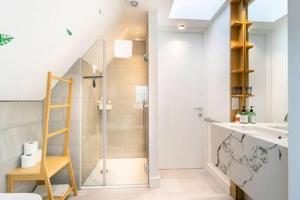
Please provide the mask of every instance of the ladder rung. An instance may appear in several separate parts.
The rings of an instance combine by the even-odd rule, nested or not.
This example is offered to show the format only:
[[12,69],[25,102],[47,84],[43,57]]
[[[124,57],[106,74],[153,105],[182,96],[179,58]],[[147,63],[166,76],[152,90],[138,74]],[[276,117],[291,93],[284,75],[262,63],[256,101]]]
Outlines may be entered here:
[[46,136],[49,138],[53,137],[62,133],[64,133],[68,131],[68,128],[64,128],[66,129],[62,129],[52,133],[50,133]]
[[52,80],[53,79],[64,82],[70,83],[73,81],[70,79],[65,79],[60,77],[54,76],[52,76]]
[[55,105],[50,105],[50,109],[64,108],[70,107],[70,104],[59,104]]

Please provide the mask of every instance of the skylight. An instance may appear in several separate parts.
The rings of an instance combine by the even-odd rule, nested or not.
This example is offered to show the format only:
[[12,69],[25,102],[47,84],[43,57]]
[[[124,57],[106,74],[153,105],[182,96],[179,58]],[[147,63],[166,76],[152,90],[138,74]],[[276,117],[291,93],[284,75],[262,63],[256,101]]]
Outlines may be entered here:
[[222,6],[226,0],[174,0],[172,6],[169,16],[169,18],[178,19],[183,19],[202,20],[211,20],[218,11]]
[[276,21],[287,14],[287,0],[255,0],[249,7],[249,18],[251,21],[262,22],[274,22]]

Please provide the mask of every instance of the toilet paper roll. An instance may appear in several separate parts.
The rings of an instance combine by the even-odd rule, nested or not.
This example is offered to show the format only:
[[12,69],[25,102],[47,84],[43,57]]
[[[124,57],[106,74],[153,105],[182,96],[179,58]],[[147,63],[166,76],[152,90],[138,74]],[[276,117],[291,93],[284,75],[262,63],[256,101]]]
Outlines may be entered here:
[[32,141],[24,143],[24,155],[32,154],[33,155],[37,153],[38,149],[38,142],[36,141]]
[[21,158],[21,167],[24,168],[28,168],[32,167],[36,165],[36,155],[34,154],[25,154],[27,155],[22,155]]
[[42,151],[43,150],[39,149],[38,150],[36,153],[36,162],[40,162],[42,157]]

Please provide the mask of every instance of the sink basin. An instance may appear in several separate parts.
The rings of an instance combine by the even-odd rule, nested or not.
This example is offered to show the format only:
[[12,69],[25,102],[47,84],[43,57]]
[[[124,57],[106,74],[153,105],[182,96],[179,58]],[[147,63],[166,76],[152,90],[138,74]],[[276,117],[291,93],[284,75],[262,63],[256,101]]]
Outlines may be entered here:
[[243,131],[255,130],[258,128],[253,126],[242,125],[238,124],[240,125],[231,125],[231,128],[233,128]]
[[281,130],[288,131],[288,126],[266,126],[268,127]]
[[261,138],[268,138],[272,140],[281,140],[283,141],[288,139],[288,137],[287,133],[279,131],[275,131],[271,129],[267,129],[270,128],[283,130],[287,130],[287,126],[271,126],[261,127],[249,125],[243,125],[239,124],[237,125],[231,125],[231,127],[249,135],[255,136]]

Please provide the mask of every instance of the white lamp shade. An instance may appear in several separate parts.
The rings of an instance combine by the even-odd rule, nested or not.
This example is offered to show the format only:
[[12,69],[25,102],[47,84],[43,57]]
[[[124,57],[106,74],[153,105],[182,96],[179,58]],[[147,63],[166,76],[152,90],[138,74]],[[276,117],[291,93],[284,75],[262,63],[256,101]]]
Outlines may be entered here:
[[114,57],[117,58],[131,58],[132,56],[132,49],[133,45],[132,41],[128,40],[115,40],[114,43]]

